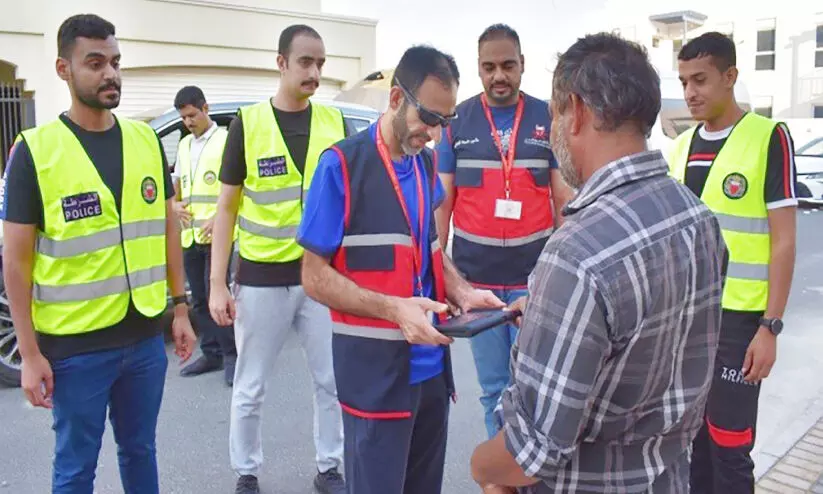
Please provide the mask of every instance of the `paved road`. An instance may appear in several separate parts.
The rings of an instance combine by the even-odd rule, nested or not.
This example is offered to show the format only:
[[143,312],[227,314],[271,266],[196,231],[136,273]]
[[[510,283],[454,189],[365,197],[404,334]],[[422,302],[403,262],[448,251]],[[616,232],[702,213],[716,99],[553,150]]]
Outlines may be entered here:
[[[766,468],[774,458],[781,456],[805,431],[823,412],[816,400],[823,397],[823,382],[818,378],[823,369],[823,357],[818,355],[823,336],[817,329],[823,307],[820,301],[823,294],[823,212],[799,212],[799,261],[785,337],[781,337],[778,365],[763,391],[763,404],[758,433],[758,469]],[[229,467],[227,442],[230,393],[217,374],[185,379],[178,376],[176,358],[172,354],[164,403],[158,430],[158,445],[162,493],[167,494],[227,494],[233,492],[234,476]],[[314,473],[310,383],[302,350],[293,342],[284,349],[270,383],[270,395],[265,407],[264,447],[266,462],[261,481],[264,493],[309,494]],[[50,465],[53,443],[49,412],[27,408],[19,390],[0,388],[0,413],[2,417],[0,441],[0,493],[41,494],[49,491]],[[452,412],[444,493],[451,494],[478,492],[470,479],[468,462],[474,446],[484,439],[481,408],[478,402],[479,390],[469,348],[465,341],[455,344],[455,371],[460,397]],[[109,428],[102,449],[96,488],[97,494],[122,493],[119,483],[115,449]]]

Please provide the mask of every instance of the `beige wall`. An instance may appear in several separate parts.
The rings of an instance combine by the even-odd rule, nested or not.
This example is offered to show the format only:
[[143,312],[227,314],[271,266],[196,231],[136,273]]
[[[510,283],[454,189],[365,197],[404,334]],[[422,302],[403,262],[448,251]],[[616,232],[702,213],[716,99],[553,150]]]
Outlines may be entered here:
[[281,30],[290,24],[303,23],[314,27],[324,38],[328,59],[323,76],[330,79],[352,83],[375,69],[375,21],[319,14],[320,0],[119,0],[115,1],[93,0],[1,0],[15,3],[13,10],[5,8],[0,18],[0,59],[17,67],[16,78],[25,80],[27,90],[35,90],[37,123],[49,121],[69,105],[70,99],[64,83],[55,76],[56,32],[63,19],[77,13],[92,12],[114,22],[121,45],[123,69],[171,66],[208,67],[266,70],[275,69],[277,38]]

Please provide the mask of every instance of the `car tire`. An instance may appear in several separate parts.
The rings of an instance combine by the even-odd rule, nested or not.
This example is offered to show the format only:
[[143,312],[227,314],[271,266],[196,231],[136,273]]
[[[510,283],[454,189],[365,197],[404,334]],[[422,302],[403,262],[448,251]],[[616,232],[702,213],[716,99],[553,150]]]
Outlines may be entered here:
[[11,320],[9,305],[2,274],[2,269],[0,269],[0,384],[12,387],[19,387],[21,384],[21,361],[19,351],[17,347],[17,340]]

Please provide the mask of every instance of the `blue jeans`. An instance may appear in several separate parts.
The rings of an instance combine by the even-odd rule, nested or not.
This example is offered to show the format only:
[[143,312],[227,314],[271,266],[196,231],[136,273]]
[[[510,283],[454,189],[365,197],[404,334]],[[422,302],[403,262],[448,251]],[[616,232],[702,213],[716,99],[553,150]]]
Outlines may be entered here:
[[[470,342],[482,394],[480,401],[484,408],[486,429],[489,438],[493,437],[498,431],[493,412],[504,389],[508,386],[510,379],[510,352],[517,335],[517,327],[512,324],[506,324],[483,332],[471,338]],[[504,302],[509,304],[526,295],[528,290],[522,289],[506,289],[502,290],[492,290],[496,296]]]
[[168,361],[162,334],[124,348],[78,355],[54,362],[53,428],[56,434],[52,494],[92,494],[96,468],[108,411],[116,443],[122,484],[125,494],[158,494],[159,490],[155,443],[156,424],[162,399]]

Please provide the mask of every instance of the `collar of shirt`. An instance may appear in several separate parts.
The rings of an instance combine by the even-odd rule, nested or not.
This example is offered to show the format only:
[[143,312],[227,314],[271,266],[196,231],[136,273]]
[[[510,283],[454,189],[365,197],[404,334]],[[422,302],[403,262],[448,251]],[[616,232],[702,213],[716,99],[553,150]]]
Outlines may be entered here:
[[217,130],[217,126],[216,122],[212,121],[211,125],[202,135],[198,137],[194,136],[194,141],[202,142],[208,140],[213,133]]
[[594,202],[601,196],[617,188],[626,184],[656,176],[669,174],[669,167],[662,154],[659,150],[650,150],[623,157],[611,162],[595,172],[579,191],[577,195],[563,208],[563,215],[572,214],[586,207]]

